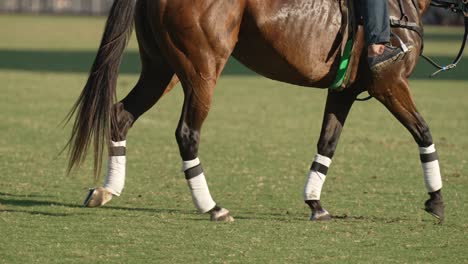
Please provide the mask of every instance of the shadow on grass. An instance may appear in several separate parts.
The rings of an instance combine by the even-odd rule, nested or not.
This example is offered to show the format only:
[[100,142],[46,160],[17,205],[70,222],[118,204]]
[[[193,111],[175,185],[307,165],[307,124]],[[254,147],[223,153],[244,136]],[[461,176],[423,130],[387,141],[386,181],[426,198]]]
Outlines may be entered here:
[[55,213],[36,211],[19,210],[5,209],[0,209],[0,213],[4,212],[13,213],[23,213],[33,215],[49,216],[56,217],[62,217],[73,216],[77,214],[63,213]]
[[[70,204],[59,203],[51,201],[47,201],[28,199],[17,199],[17,197],[22,198],[31,198],[38,197],[42,198],[47,197],[53,197],[46,195],[22,194],[0,193],[0,196],[4,196],[6,198],[0,198],[0,213],[6,212],[13,213],[23,213],[33,215],[37,215],[59,217],[64,217],[69,216],[76,215],[76,213],[60,213],[46,212],[35,210],[31,210],[7,209],[3,206],[25,207],[42,206],[62,206],[66,207],[75,208],[79,207],[78,205]],[[16,198],[9,198],[14,197]]]
[[[87,210],[87,213],[92,212],[94,210],[106,210],[134,212],[157,214],[168,214],[191,215],[195,218],[185,218],[186,220],[193,221],[207,221],[207,215],[197,214],[195,210],[187,209],[163,208],[143,208],[135,207],[113,206],[105,206],[97,208],[86,208],[81,205],[77,204],[64,203],[52,201],[28,199],[14,199],[9,197],[32,197],[27,195],[19,195],[0,193],[0,196],[8,196],[0,198],[0,205],[16,207],[28,207],[41,206],[50,207],[59,206]],[[245,220],[270,220],[286,222],[300,221],[302,222],[308,218],[304,215],[296,215],[288,213],[262,212],[249,212],[241,211],[238,215],[234,215],[234,219]],[[0,212],[25,213],[33,215],[56,216],[67,216],[74,215],[77,213],[59,213],[43,212],[36,210],[32,211],[7,208],[9,209],[0,208]],[[194,216],[201,216],[198,218]]]
[[401,217],[396,217],[392,218],[388,217],[365,216],[349,216],[345,214],[343,215],[332,215],[332,219],[335,220],[343,220],[360,221],[373,222],[394,223],[398,223],[406,221],[412,221],[412,219]]
[[174,213],[181,214],[192,214],[196,211],[192,210],[182,209],[175,209],[169,208],[171,209],[165,208],[141,208],[131,207],[111,206],[102,206],[104,207],[99,207],[100,209],[113,210],[120,210],[132,212],[142,212],[159,213],[163,213],[176,214]]
[[[0,70],[15,70],[37,72],[72,73],[88,73],[95,55],[95,51],[70,51],[26,50],[4,50],[0,49]],[[120,71],[121,73],[132,74],[139,74],[140,70],[139,54],[135,51],[127,51],[124,58]],[[253,76],[257,75],[234,59],[230,59],[223,72],[223,75]],[[415,71],[412,76],[412,79],[428,79],[430,74],[435,71],[434,67],[425,61],[421,59]],[[451,71],[438,75],[434,80],[468,80],[468,73],[460,67]],[[432,58],[439,63],[445,65],[451,63],[453,57],[443,56],[435,56]],[[459,65],[468,65],[468,59],[464,58]],[[454,49],[454,57],[456,52]]]
[[[264,213],[257,213],[247,214],[243,213],[238,216],[233,215],[235,219],[248,220],[270,220],[284,222],[309,222],[309,215],[297,214],[286,214]],[[328,221],[312,221],[315,223],[322,223],[338,221],[357,221],[368,222],[391,223],[400,223],[404,222],[413,221],[414,219],[399,217],[391,218],[387,217],[365,216],[359,216],[337,215],[332,215],[332,220]]]
[[240,215],[233,215],[234,219],[236,220],[257,221],[274,221],[287,223],[290,222],[304,222],[308,221],[308,217],[306,216],[301,217],[299,216],[287,216],[287,215],[280,217],[272,215],[267,214],[259,215],[261,214],[248,215],[242,214],[238,214]]
[[[36,200],[30,199],[12,199],[0,198],[0,204],[5,205],[17,206],[22,207],[43,206],[62,206],[72,208],[79,208],[83,206],[76,204],[70,204],[51,201]],[[27,197],[29,196],[24,196]]]
[[[259,221],[272,221],[288,223],[289,222],[304,222],[321,223],[349,221],[353,221],[371,223],[381,223],[385,224],[414,222],[416,220],[414,218],[404,217],[388,217],[366,216],[359,216],[337,215],[332,215],[332,220],[328,221],[309,221],[309,215],[301,214],[292,214],[262,213],[252,213],[240,212],[237,214],[233,214],[234,220]],[[428,219],[423,219],[422,222],[432,222],[435,224],[440,224],[440,222],[435,219],[429,220],[429,216]],[[186,220],[201,221],[206,221],[206,219],[201,218],[197,219],[188,219]]]
[[[93,210],[93,208],[86,208],[79,204],[74,204],[52,201],[29,199],[23,199],[9,198],[12,197],[33,197],[30,195],[18,195],[12,194],[0,193],[0,196],[6,196],[0,198],[0,205],[3,206],[26,207],[43,206],[52,207],[56,206],[60,206],[70,208],[78,208],[82,209]],[[156,214],[165,213],[174,214],[172,213],[183,214],[192,214],[195,212],[192,210],[177,209],[155,208],[139,208],[133,207],[111,206],[103,206],[98,209],[123,211],[136,212],[154,213]],[[58,216],[65,216],[69,214],[59,214],[36,211],[19,210],[11,209],[5,209],[2,207],[0,207],[0,212],[18,212],[23,213],[38,214]]]
[[6,193],[0,192],[0,196],[5,196],[16,197],[29,198],[27,197],[36,198],[34,197],[43,198],[49,198],[54,196],[48,195],[32,194],[25,194],[27,195],[20,194],[16,194]]
[[[402,217],[388,217],[366,216],[349,216],[345,214],[343,215],[332,215],[332,220],[341,221],[358,221],[373,222],[377,222],[389,224],[393,223],[414,222],[415,220],[414,218]],[[428,220],[429,218],[428,216],[428,219],[423,219],[422,222],[432,222],[435,224],[442,224],[442,222],[436,218],[432,218],[432,220]]]

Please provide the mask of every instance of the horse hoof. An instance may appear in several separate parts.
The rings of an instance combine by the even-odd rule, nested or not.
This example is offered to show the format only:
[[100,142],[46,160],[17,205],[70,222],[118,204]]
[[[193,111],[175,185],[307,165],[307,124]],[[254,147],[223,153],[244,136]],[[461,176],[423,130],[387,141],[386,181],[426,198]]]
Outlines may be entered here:
[[311,218],[310,216],[310,221],[328,221],[332,219],[331,215],[324,209],[317,211],[312,213]]
[[444,212],[445,206],[443,200],[439,199],[433,199],[431,198],[425,202],[425,206],[424,210],[436,218],[442,223],[444,219]]
[[234,218],[230,215],[230,213],[227,209],[223,208],[219,209],[221,210],[215,210],[211,212],[211,221],[220,222],[234,222]]
[[107,190],[107,189],[100,187],[99,188],[91,189],[90,190],[83,204],[83,207],[91,207],[89,208],[102,206],[104,205],[111,201],[113,197],[112,193]]

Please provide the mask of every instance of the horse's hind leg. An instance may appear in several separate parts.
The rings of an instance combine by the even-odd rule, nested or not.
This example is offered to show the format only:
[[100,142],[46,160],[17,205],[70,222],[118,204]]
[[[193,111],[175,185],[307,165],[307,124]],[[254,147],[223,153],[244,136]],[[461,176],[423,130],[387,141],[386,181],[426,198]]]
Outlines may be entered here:
[[[181,116],[175,133],[182,161],[182,169],[191,192],[194,205],[200,213],[210,213],[212,221],[232,221],[229,211],[218,206],[211,196],[198,155],[202,125],[207,116],[210,109],[215,85],[236,43],[240,25],[241,10],[240,1],[209,1],[196,7],[201,10],[195,10],[184,8],[184,3],[173,2],[169,1],[166,8],[158,8],[158,10],[164,10],[168,13],[161,15],[166,19],[164,26],[155,21],[155,28],[162,28],[161,35],[158,39],[170,62],[181,82],[184,92],[184,101]],[[166,32],[165,24],[171,25],[171,32]],[[202,15],[193,18],[192,12]],[[159,3],[151,2],[158,6]]]
[[335,151],[346,119],[352,105],[356,97],[356,93],[352,87],[342,92],[337,92],[329,91],[326,104],[321,133],[317,146],[318,152],[315,157],[308,175],[304,190],[304,199],[306,204],[308,204],[312,212],[310,220],[330,220],[331,216],[322,206],[320,202],[321,191],[325,180],[328,169]]
[[121,101],[115,104],[113,108],[113,116],[111,124],[111,141],[109,145],[107,171],[104,186],[90,191],[84,203],[84,206],[91,207],[101,206],[109,202],[113,196],[120,196],[125,184],[126,150],[126,139],[128,131],[137,119],[148,110],[166,93],[177,83],[177,78],[171,68],[166,61],[161,55],[156,43],[152,40],[152,34],[143,34],[145,30],[144,25],[137,20],[137,34],[140,46],[140,54],[142,65],[142,71],[138,82],[131,92]]
[[425,204],[425,210],[432,215],[442,221],[444,218],[444,203],[442,197],[442,182],[437,153],[435,148],[429,128],[423,118],[417,110],[413,101],[409,90],[409,86],[406,80],[400,80],[395,83],[388,83],[377,86],[369,92],[377,99],[407,128],[414,138],[419,147],[420,157],[422,165],[424,180],[426,188],[430,197]]
[[[103,187],[90,190],[87,198],[85,199],[84,206],[91,207],[101,206],[109,202],[113,196],[120,196],[125,184],[126,168],[126,140],[128,132],[131,127],[139,117],[153,106],[162,96],[167,91],[171,89],[176,83],[175,81],[171,82],[172,72],[167,71],[155,71],[156,75],[159,79],[148,78],[143,72],[137,84],[129,94],[121,101],[115,104],[113,108],[113,112],[115,119],[112,120],[111,127],[111,136],[112,140],[109,144],[108,153],[107,172]],[[175,76],[172,80],[176,80]]]
[[112,121],[111,136],[112,140],[109,144],[108,153],[107,171],[104,186],[96,189],[91,189],[84,203],[85,207],[94,207],[101,206],[109,202],[113,196],[120,196],[125,184],[126,168],[126,139],[128,131],[135,122],[141,115],[152,107],[166,91],[172,89],[172,85],[166,80],[165,82],[157,81],[153,81],[142,77],[138,83],[130,93],[121,101],[115,104],[113,108],[113,113],[116,119]]

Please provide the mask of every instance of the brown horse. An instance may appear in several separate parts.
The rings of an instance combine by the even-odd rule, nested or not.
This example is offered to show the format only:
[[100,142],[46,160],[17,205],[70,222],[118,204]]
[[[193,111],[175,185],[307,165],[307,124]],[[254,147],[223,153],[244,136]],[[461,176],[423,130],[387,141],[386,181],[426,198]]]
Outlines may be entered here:
[[[176,138],[183,163],[183,167],[192,195],[195,206],[203,213],[210,213],[212,220],[229,221],[233,219],[227,210],[216,205],[210,195],[198,156],[198,151],[201,127],[209,112],[215,85],[227,61],[231,55],[254,71],[269,78],[301,86],[327,88],[334,80],[341,57],[342,28],[342,14],[339,0],[241,0],[225,1],[203,0],[116,0],[109,15],[102,41],[87,83],[71,113],[77,114],[70,141],[71,148],[69,170],[83,161],[89,146],[93,140],[95,159],[95,175],[99,174],[104,146],[109,143],[108,173],[104,187],[92,190],[84,204],[90,207],[103,205],[122,191],[125,177],[125,140],[129,129],[141,115],[149,109],[180,80],[184,93],[184,102],[180,120],[176,130]],[[399,28],[392,31],[405,42],[413,45],[415,49],[402,60],[378,75],[372,75],[366,61],[366,51],[363,47],[361,33],[356,42],[362,52],[361,59],[356,63],[357,77],[350,87],[340,92],[330,91],[327,98],[322,129],[317,147],[318,151],[307,180],[304,193],[305,201],[312,210],[312,220],[324,220],[332,218],[320,205],[320,191],[350,108],[360,92],[367,91],[384,105],[411,133],[420,149],[425,181],[430,197],[426,202],[426,211],[440,219],[444,218],[444,205],[442,200],[440,173],[437,157],[429,128],[417,110],[410,93],[408,79],[418,60],[422,44],[421,36],[415,31]],[[121,58],[134,23],[136,29],[142,66],[140,78],[133,90],[120,102],[116,102],[116,81]],[[421,17],[430,5],[430,0],[406,1],[402,3],[408,19],[421,28]],[[397,0],[390,0],[391,16],[400,17],[401,9]]]

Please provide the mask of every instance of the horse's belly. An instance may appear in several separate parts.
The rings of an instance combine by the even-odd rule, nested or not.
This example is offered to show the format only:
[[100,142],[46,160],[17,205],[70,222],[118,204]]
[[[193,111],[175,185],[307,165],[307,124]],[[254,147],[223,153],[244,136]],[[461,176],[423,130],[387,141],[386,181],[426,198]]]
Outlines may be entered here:
[[341,24],[341,16],[337,0],[272,0],[268,1],[250,0],[245,12],[239,35],[239,40],[234,51],[233,56],[252,70],[269,78],[303,86],[328,87],[334,78],[337,66],[336,59],[341,41],[339,31]]

